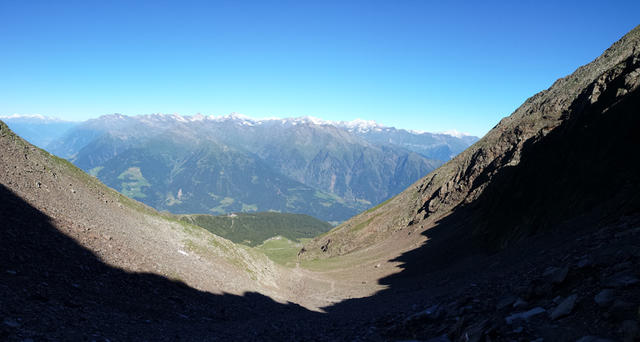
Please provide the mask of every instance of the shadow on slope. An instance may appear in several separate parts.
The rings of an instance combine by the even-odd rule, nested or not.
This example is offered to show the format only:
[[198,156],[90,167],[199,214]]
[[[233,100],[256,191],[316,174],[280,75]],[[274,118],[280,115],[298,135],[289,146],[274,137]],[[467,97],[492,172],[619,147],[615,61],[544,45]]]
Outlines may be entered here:
[[[616,224],[622,216],[640,214],[640,160],[637,156],[640,139],[637,129],[640,125],[640,88],[620,98],[617,93],[624,85],[626,72],[605,89],[596,102],[592,104],[589,97],[593,90],[593,85],[574,101],[561,125],[546,135],[538,135],[524,144],[519,164],[511,166],[492,165],[475,181],[474,188],[490,179],[481,195],[468,205],[460,205],[422,234],[429,239],[424,245],[404,253],[392,261],[401,263],[402,271],[378,280],[389,288],[369,298],[348,300],[326,309],[330,314],[360,306],[374,318],[385,317],[385,312],[407,313],[433,304],[438,296],[459,296],[460,306],[473,302],[461,294],[484,281],[482,304],[490,303],[488,311],[495,312],[495,303],[509,294],[503,292],[511,285],[529,281],[533,272],[538,278],[546,267],[566,265],[571,256],[582,255],[593,258],[601,246],[588,250],[581,250],[587,242],[580,238],[608,224]],[[564,330],[562,337],[549,333],[556,340],[580,337],[582,322]],[[599,327],[602,317],[582,314],[581,318],[591,325],[590,330],[608,331]],[[401,329],[388,335],[400,338],[429,338],[407,333],[408,326],[400,324]],[[462,320],[451,323],[440,332],[469,327],[473,322]],[[575,323],[568,321],[559,323],[561,328]],[[393,324],[384,320],[378,320],[378,325]],[[502,283],[491,282],[490,278],[501,279]],[[458,319],[463,318],[463,313],[456,313]],[[411,226],[404,230],[410,235]],[[487,320],[488,315],[478,320]]]
[[193,289],[182,283],[151,274],[129,273],[101,262],[94,254],[57,230],[53,225],[50,218],[27,203],[4,186],[0,184],[0,221],[2,225],[0,232],[0,319],[4,320],[0,327],[0,340],[19,340],[23,338],[73,340],[148,340],[208,340],[244,337],[263,339],[275,339],[284,323],[277,319],[282,316],[292,316],[310,319],[321,314],[310,312],[294,304],[280,304],[260,294],[248,293],[243,296],[210,294]]
[[[640,160],[637,156],[640,139],[637,129],[640,125],[640,89],[621,98],[616,95],[619,89],[624,89],[626,71],[603,91],[597,102],[592,104],[590,100],[594,85],[587,88],[571,105],[562,124],[545,136],[539,134],[523,145],[519,164],[513,166],[491,165],[475,180],[470,192],[484,183],[489,182],[481,195],[468,205],[460,205],[449,215],[438,222],[437,226],[424,232],[429,239],[425,246],[410,252],[396,260],[407,263],[401,276],[428,271],[450,263],[458,257],[497,252],[509,245],[535,234],[558,230],[581,230],[580,226],[569,227],[560,224],[564,221],[580,217],[591,225],[605,223],[636,212],[640,209]],[[429,263],[419,267],[412,266],[414,262]],[[636,67],[629,61],[629,71]]]

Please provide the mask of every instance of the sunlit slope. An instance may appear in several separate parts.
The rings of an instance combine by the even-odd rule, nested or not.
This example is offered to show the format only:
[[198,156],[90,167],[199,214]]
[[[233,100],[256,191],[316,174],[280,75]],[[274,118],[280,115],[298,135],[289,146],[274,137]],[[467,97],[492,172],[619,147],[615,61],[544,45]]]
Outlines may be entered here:
[[175,219],[171,216],[162,214],[147,206],[126,197],[109,188],[69,163],[29,144],[13,133],[4,123],[0,122],[0,183],[53,220],[56,228],[96,254],[106,263],[133,272],[149,272],[184,282],[192,287],[212,292],[241,293],[245,291],[258,291],[278,297],[281,276],[279,267],[275,265],[264,255],[246,247],[241,247],[202,228]]

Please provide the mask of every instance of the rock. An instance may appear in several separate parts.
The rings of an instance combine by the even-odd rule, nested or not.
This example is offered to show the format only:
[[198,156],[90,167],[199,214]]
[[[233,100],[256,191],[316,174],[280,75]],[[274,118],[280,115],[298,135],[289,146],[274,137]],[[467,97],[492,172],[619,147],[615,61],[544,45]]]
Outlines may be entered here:
[[16,321],[15,319],[10,318],[6,318],[5,320],[4,318],[3,324],[7,326],[12,328],[16,328],[20,327],[21,324]]
[[471,305],[466,305],[464,306],[459,308],[458,312],[457,313],[458,316],[461,316],[468,312],[470,312],[473,308],[473,306]]
[[632,263],[628,261],[626,262],[620,263],[614,266],[613,269],[615,271],[620,271],[627,270],[631,269],[633,265],[632,264]]
[[444,335],[437,337],[426,340],[425,342],[451,342],[447,335]]
[[569,266],[561,267],[563,268],[553,267],[549,268],[544,272],[543,276],[547,277],[553,285],[554,284],[559,284],[563,282],[565,280],[569,270]]
[[613,342],[613,341],[608,339],[592,336],[584,336],[579,339],[575,341],[578,342]]
[[609,289],[605,289],[601,291],[594,297],[594,300],[599,307],[603,308],[609,306],[613,300],[613,296],[614,294],[613,290]]
[[527,307],[529,305],[528,302],[525,301],[519,298],[512,304],[513,308],[519,309]]
[[519,320],[526,320],[530,319],[530,318],[540,314],[546,312],[546,310],[540,307],[536,307],[532,309],[524,312],[515,313],[505,318],[506,323],[511,325],[514,321]]
[[579,269],[583,269],[584,268],[592,265],[592,261],[588,258],[585,257],[585,258],[580,259],[577,264],[577,266]]
[[637,284],[640,280],[635,276],[631,274],[626,271],[623,271],[615,274],[609,278],[604,281],[604,285],[607,287],[616,288],[622,288],[631,285]]
[[413,324],[430,320],[434,320],[438,319],[441,315],[442,311],[439,305],[436,304],[422,311],[409,316],[404,321],[405,325],[409,324]]
[[473,342],[479,342],[483,341],[485,336],[484,332],[490,320],[486,319],[479,322],[469,327],[464,334],[466,341]]
[[634,313],[635,306],[632,304],[619,299],[614,301],[613,305],[609,309],[609,313],[611,317],[619,321],[626,320],[624,319],[634,318],[635,311]]
[[329,247],[330,242],[331,244],[331,239],[328,239],[320,248],[322,252],[327,252]]
[[623,339],[624,342],[632,342],[636,340],[636,338],[640,337],[638,333],[639,331],[638,322],[634,320],[625,320],[622,324],[620,328],[620,332],[622,333]]
[[553,291],[553,285],[550,283],[544,283],[539,285],[534,288],[534,292],[535,296],[543,298],[551,295]]
[[495,307],[499,310],[512,305],[517,299],[515,296],[509,295],[511,296],[507,296],[499,300]]
[[577,299],[577,295],[573,294],[574,295],[571,295],[565,299],[554,309],[550,315],[550,318],[553,320],[569,315],[573,309],[574,306]]

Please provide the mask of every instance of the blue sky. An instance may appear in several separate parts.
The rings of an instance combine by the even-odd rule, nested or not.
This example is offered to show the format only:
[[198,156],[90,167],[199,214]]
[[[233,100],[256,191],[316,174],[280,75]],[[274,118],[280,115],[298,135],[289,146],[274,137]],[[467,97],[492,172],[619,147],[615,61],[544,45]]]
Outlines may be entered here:
[[221,115],[236,112],[255,117],[314,116],[329,120],[371,119],[390,126],[431,131],[457,130],[482,135],[529,97],[596,57],[621,36],[639,24],[640,1],[570,1],[559,4],[554,1],[273,1],[20,1],[0,0],[0,115],[40,114],[78,120],[111,113],[135,114],[164,113]]

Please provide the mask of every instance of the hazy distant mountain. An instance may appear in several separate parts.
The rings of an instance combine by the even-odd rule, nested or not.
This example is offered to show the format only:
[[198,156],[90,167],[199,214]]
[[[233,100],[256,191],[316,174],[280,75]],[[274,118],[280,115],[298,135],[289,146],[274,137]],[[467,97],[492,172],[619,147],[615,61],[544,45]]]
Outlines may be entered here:
[[35,114],[36,115],[22,115],[14,114],[9,116],[0,116],[0,120],[4,121],[10,128],[24,139],[37,146],[43,148],[53,141],[61,137],[70,129],[76,126],[78,122],[67,121]]
[[[221,214],[230,212],[277,211],[308,214],[329,221],[341,221],[394,195],[441,164],[443,155],[449,155],[458,146],[470,144],[466,140],[438,134],[441,140],[436,140],[429,134],[418,134],[386,127],[389,137],[382,144],[364,133],[351,131],[347,123],[334,123],[313,118],[267,119],[258,120],[235,114],[219,117],[198,115],[190,117],[157,114],[132,117],[114,114],[87,121],[47,146],[50,151],[68,159],[81,168],[95,175],[106,184],[157,209],[180,213],[206,213]],[[395,142],[394,134],[408,141],[412,135],[416,146],[422,146],[419,151]],[[441,159],[431,159],[424,156],[430,152]]]
[[357,135],[374,144],[386,144],[399,146],[420,154],[425,157],[431,159],[446,161],[452,158],[464,150],[479,139],[477,137],[455,131],[443,133],[435,133],[411,131],[382,126],[373,121],[356,120],[351,122],[341,122],[337,125],[352,133]]

